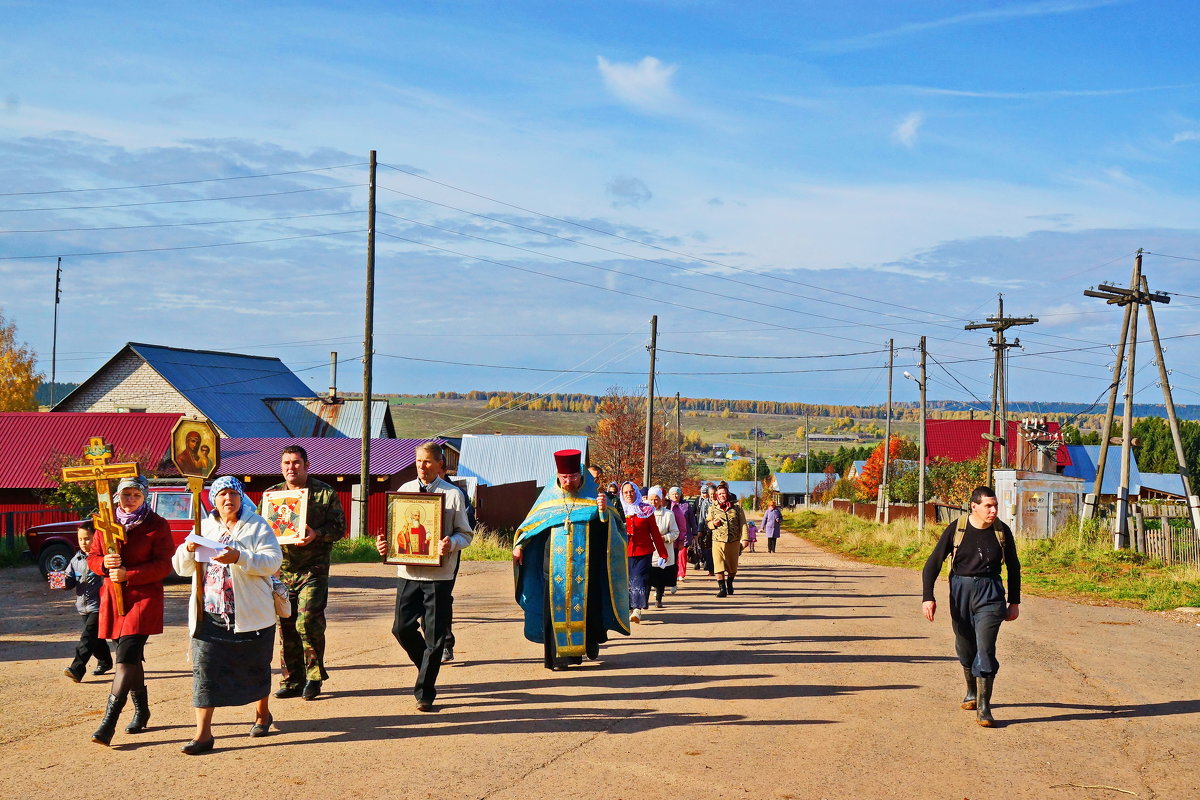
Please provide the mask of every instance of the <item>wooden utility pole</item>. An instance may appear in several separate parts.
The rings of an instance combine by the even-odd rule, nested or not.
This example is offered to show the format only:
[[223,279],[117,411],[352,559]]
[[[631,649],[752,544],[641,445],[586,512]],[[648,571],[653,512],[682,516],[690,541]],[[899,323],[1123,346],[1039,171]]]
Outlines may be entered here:
[[890,504],[888,493],[891,429],[892,401],[892,386],[894,362],[894,339],[889,339],[888,344],[889,359],[888,366],[887,397],[883,465],[883,470],[880,484],[876,519],[877,523],[881,518],[884,523],[890,522]]
[[1119,549],[1129,545],[1129,477],[1131,472],[1132,416],[1133,381],[1136,365],[1137,326],[1140,307],[1145,306],[1169,423],[1176,455],[1193,525],[1200,528],[1200,498],[1194,497],[1170,385],[1153,308],[1155,302],[1170,303],[1170,296],[1152,293],[1142,272],[1142,250],[1135,257],[1133,276],[1129,290],[1105,284],[1084,292],[1085,296],[1101,298],[1111,305],[1125,305],[1122,340],[1119,346],[1098,463],[1094,495],[1084,516],[1093,516],[1100,492],[1109,435],[1115,410],[1115,399],[1124,355],[1125,388],[1123,413],[1121,483],[1118,492],[1118,518],[1114,533],[1114,546]]
[[918,478],[918,508],[917,512],[918,526],[918,532],[923,533],[925,525],[926,481],[926,419],[927,415],[926,394],[927,377],[926,372],[926,336],[921,336],[919,342],[919,356],[920,424]]
[[680,393],[676,391],[676,423],[677,445],[678,451],[682,454],[683,439],[682,435],[681,418],[681,404]]
[[52,351],[51,381],[50,384],[50,407],[54,407],[56,400],[56,352],[58,308],[60,300],[61,290],[61,257],[58,257],[56,269],[55,292],[53,314]]
[[805,468],[806,480],[805,507],[810,509],[811,505],[810,497],[811,493],[810,460],[809,431],[810,424],[809,422],[810,416],[808,407],[806,405],[805,420]]
[[[1006,341],[1005,331],[1012,327],[1035,324],[1039,319],[1032,317],[1005,317],[1002,293],[998,297],[998,312],[996,316],[987,318],[985,323],[968,323],[963,330],[976,330],[987,329],[995,332],[995,336],[989,339],[989,344],[994,350],[993,383],[992,390],[991,421],[988,437],[988,454],[987,485],[991,486],[995,447],[998,438],[1001,454],[1001,468],[1008,468],[1007,394],[1006,353],[1007,349],[1020,346],[1019,338],[1010,342]],[[999,431],[994,430],[999,421]]]
[[650,343],[648,347],[649,355],[649,367],[647,391],[647,411],[644,447],[643,490],[650,485],[651,474],[653,419],[656,345],[657,315],[652,315],[650,322]]
[[1142,295],[1147,298],[1146,309],[1148,324],[1155,350],[1155,355],[1166,409],[1179,469],[1194,530],[1200,530],[1200,498],[1194,494],[1190,473],[1188,468],[1179,425],[1165,363],[1152,302],[1170,303],[1169,296],[1150,294],[1147,280],[1143,274],[1141,281]]
[[363,400],[361,440],[360,491],[360,511],[357,535],[361,537],[369,536],[368,524],[370,481],[371,408],[372,394],[374,281],[376,210],[376,150],[371,150],[369,162],[367,252],[365,294],[363,368]]

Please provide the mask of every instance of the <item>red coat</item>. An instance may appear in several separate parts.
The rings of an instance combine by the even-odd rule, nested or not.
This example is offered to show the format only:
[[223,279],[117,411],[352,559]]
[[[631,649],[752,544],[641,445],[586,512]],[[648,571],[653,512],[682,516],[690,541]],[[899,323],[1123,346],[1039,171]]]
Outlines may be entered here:
[[141,524],[126,531],[126,540],[121,547],[122,561],[127,573],[124,589],[125,616],[118,616],[112,602],[111,583],[103,566],[104,550],[102,536],[94,536],[88,559],[89,568],[95,573],[105,575],[102,591],[99,624],[99,636],[104,639],[114,640],[125,635],[149,635],[162,633],[164,602],[163,581],[172,571],[171,561],[175,548],[169,525],[165,519],[151,511]]
[[630,513],[626,520],[628,537],[627,556],[631,557],[647,555],[656,551],[661,558],[668,558],[668,553],[665,542],[660,533],[656,519],[653,515],[645,518],[640,518]]

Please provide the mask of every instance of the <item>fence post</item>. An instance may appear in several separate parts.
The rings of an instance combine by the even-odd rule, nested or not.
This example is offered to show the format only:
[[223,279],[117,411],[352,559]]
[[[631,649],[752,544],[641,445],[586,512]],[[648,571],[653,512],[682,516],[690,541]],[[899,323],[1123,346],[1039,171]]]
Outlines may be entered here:
[[[1147,551],[1146,530],[1144,522],[1144,518],[1141,503],[1133,504],[1133,513],[1135,526],[1134,547],[1134,551],[1146,555]],[[1166,520],[1164,517],[1163,521],[1165,524]]]

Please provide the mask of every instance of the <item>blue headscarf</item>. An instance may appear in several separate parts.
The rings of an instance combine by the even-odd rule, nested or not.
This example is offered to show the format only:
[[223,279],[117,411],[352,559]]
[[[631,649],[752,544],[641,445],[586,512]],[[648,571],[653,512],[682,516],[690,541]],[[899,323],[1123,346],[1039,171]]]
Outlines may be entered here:
[[217,496],[226,489],[233,489],[237,491],[242,501],[239,513],[239,520],[243,520],[256,513],[256,505],[245,493],[243,485],[238,479],[232,476],[223,476],[213,482],[209,491],[209,501],[213,508],[212,515],[216,518],[220,518],[216,506]]

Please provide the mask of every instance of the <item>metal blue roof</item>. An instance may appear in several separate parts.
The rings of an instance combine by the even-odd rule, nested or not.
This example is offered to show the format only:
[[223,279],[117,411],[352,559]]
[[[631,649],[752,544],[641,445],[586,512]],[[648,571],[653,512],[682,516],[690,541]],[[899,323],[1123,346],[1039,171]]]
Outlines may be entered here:
[[[1096,465],[1099,459],[1099,445],[1066,445],[1072,463],[1064,467],[1062,474],[1083,479],[1086,485],[1085,490],[1090,492],[1096,478]],[[1120,447],[1109,447],[1101,489],[1101,495],[1116,495],[1120,484]],[[1130,494],[1139,494],[1143,479],[1137,464],[1136,454],[1131,453]]]
[[314,392],[277,358],[211,351],[191,350],[133,342],[126,344],[204,414],[228,437],[287,437],[290,433],[265,403],[264,398],[315,397]]
[[543,487],[555,473],[554,452],[566,449],[578,449],[583,453],[584,463],[587,463],[588,441],[587,436],[557,435],[485,435],[467,434],[462,437],[462,444],[456,476],[474,478],[481,484],[493,486],[532,480]]
[[[288,435],[361,438],[363,399],[343,399],[336,403],[330,403],[322,398],[270,398],[263,400],[285,428]],[[394,438],[394,428],[391,422],[388,400],[373,400],[371,406],[371,438]]]
[[[790,473],[778,472],[774,474],[776,492],[783,494],[804,494],[819,487],[829,477],[824,472],[798,473]],[[835,481],[838,476],[834,475]]]
[[1175,473],[1156,473],[1140,472],[1142,487],[1176,495],[1186,497],[1182,475]]

